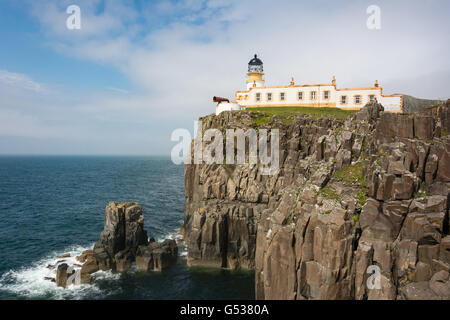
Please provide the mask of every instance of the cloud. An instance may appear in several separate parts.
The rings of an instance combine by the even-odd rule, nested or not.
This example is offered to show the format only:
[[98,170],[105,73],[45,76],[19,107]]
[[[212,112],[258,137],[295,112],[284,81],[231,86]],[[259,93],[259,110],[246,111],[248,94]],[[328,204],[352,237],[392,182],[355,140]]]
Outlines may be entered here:
[[[326,83],[335,75],[339,87],[369,86],[377,79],[387,93],[398,92],[429,98],[448,96],[450,65],[447,55],[450,49],[448,38],[449,25],[446,15],[449,4],[444,1],[378,1],[381,11],[381,31],[368,30],[366,26],[367,15],[366,10],[372,1],[251,1],[247,0],[233,1],[214,0],[206,1],[146,1],[133,8],[130,1],[108,0],[77,0],[82,16],[82,30],[68,31],[64,24],[68,16],[64,11],[72,1],[57,1],[30,1],[30,12],[39,22],[47,42],[57,53],[76,59],[85,60],[120,70],[130,82],[130,90],[101,86],[81,95],[77,100],[66,96],[67,92],[53,92],[52,98],[32,97],[28,90],[40,95],[43,86],[26,76],[7,71],[3,77],[0,71],[0,86],[12,85],[22,88],[24,92],[7,96],[5,103],[18,113],[8,113],[10,122],[26,126],[46,137],[54,135],[68,140],[83,139],[100,153],[113,153],[111,140],[127,147],[126,152],[139,153],[140,149],[136,141],[153,141],[152,152],[168,153],[171,147],[170,132],[179,127],[191,128],[194,120],[202,115],[214,112],[213,95],[235,98],[234,92],[245,87],[246,63],[257,52],[264,61],[266,83],[270,85],[288,84],[292,75],[297,83]],[[7,127],[0,134],[18,134],[13,128]]]
[[115,92],[123,94],[129,94],[130,92],[130,91],[118,88],[112,87],[105,87],[105,89]]
[[14,88],[19,88],[31,91],[37,92],[41,92],[44,90],[42,85],[34,81],[29,77],[23,74],[18,73],[10,72],[6,70],[0,70],[0,83],[7,86]]
[[[133,8],[128,5],[126,1],[106,0],[79,0],[75,3],[70,0],[62,0],[57,2],[41,0],[28,1],[30,8],[30,13],[39,20],[45,33],[50,36],[57,36],[59,41],[75,42],[81,40],[105,37],[112,34],[125,33],[129,34],[131,29],[127,29],[127,24],[133,22],[137,18],[138,12]],[[67,29],[66,22],[69,16],[65,11],[69,6],[74,4],[81,8],[81,14],[82,28],[76,31]]]

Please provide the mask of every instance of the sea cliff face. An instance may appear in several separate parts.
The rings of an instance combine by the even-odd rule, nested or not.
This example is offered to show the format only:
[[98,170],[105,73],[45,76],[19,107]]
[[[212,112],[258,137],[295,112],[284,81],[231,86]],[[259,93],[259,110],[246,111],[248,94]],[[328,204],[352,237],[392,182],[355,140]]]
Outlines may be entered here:
[[[260,165],[189,164],[185,166],[185,181],[186,201],[183,231],[188,251],[188,264],[218,267],[255,269],[256,299],[450,299],[450,237],[449,233],[450,139],[450,100],[443,105],[410,115],[385,113],[379,104],[368,105],[359,112],[345,119],[315,118],[308,115],[276,116],[269,118],[254,112],[226,112],[201,118],[204,130],[214,128],[223,132],[227,129],[280,129],[280,169],[275,175],[262,175]],[[379,271],[379,286],[371,287],[366,284],[374,269]]]

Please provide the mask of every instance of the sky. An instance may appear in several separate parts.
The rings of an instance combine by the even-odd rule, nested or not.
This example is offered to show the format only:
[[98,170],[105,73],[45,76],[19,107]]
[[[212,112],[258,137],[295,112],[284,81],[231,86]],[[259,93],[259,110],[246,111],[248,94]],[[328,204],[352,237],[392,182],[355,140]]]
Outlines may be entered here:
[[[334,74],[339,88],[372,86],[377,79],[385,93],[401,93],[429,99],[449,99],[450,77],[450,38],[449,1],[428,0],[412,1],[317,0],[313,1],[217,0],[156,1],[130,0],[62,0],[58,1],[32,0],[1,0],[0,9],[0,154],[101,155],[168,155],[176,143],[169,139],[176,128],[184,128],[193,132],[195,119],[215,111],[213,95],[234,98],[234,91],[244,89],[248,61],[256,54],[263,60],[266,85],[285,85],[294,77],[296,84],[329,83]],[[66,10],[71,4],[80,7],[81,28],[71,30],[65,25],[69,15]],[[380,29],[369,29],[367,7],[377,5],[380,9]]]

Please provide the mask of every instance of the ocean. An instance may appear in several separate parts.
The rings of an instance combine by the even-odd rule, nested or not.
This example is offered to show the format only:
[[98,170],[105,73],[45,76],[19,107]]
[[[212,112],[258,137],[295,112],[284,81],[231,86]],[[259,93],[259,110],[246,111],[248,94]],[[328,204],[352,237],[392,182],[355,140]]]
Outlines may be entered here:
[[159,157],[79,156],[0,156],[0,299],[254,299],[254,272],[236,271],[186,267],[186,249],[180,244],[177,264],[162,273],[148,273],[139,271],[134,268],[124,273],[100,272],[95,273],[93,283],[89,285],[73,286],[66,289],[57,286],[43,277],[54,277],[54,271],[46,267],[50,264],[54,264],[62,253],[70,252],[72,257],[93,246],[98,239],[103,227],[105,206],[111,201],[136,201],[143,207],[144,223],[149,237],[154,237],[157,241],[179,237],[178,230],[183,223],[184,197],[183,166],[174,165],[168,158]]

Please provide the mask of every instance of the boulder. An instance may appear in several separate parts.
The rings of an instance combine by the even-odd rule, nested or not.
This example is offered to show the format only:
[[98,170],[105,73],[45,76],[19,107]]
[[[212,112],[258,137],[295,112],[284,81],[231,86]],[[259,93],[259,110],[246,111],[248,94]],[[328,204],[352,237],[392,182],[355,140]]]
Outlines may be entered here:
[[439,260],[440,260],[444,263],[448,264],[450,267],[450,235],[447,236],[441,240],[439,254]]
[[131,266],[132,262],[133,262],[135,257],[133,255],[130,250],[123,250],[119,252],[114,256],[116,271],[120,272],[128,270]]
[[60,287],[66,288],[68,278],[76,271],[68,272],[69,268],[69,266],[65,263],[61,263],[63,264],[58,265],[56,272],[56,284],[59,288]]
[[76,257],[76,260],[82,263],[84,263],[86,260],[88,256],[92,256],[93,252],[92,250],[86,250],[82,252],[82,254]]
[[141,270],[146,271],[162,271],[166,269],[175,263],[177,259],[178,252],[178,248],[175,240],[171,240],[167,239],[161,243],[152,242],[147,245],[143,245],[139,247],[137,252],[136,259],[136,267]]
[[372,123],[376,121],[380,116],[380,113],[385,110],[384,109],[382,105],[378,103],[373,102],[366,105],[355,115],[356,119],[360,122],[365,121]]
[[96,259],[91,255],[92,256],[87,257],[87,258],[85,262],[82,266],[81,268],[81,272],[85,274],[91,274],[96,272],[100,270],[100,268]]
[[429,284],[430,288],[435,294],[444,299],[450,299],[450,281],[449,277],[450,275],[448,271],[446,271],[442,270],[442,271],[437,272],[431,279]]
[[398,299],[407,300],[436,300],[440,298],[430,289],[428,281],[423,281],[421,282],[414,282],[410,283],[399,289],[399,295]]
[[401,176],[401,178],[395,178],[393,185],[393,198],[397,200],[399,200],[410,199],[415,189],[414,180],[414,178],[412,174],[406,174]]
[[450,149],[447,145],[447,147],[445,151],[443,151],[443,155],[440,157],[438,165],[438,169],[436,175],[436,180],[439,181],[446,182],[450,182]]
[[87,273],[81,272],[80,277],[80,284],[90,284],[92,282],[92,278],[91,274]]

